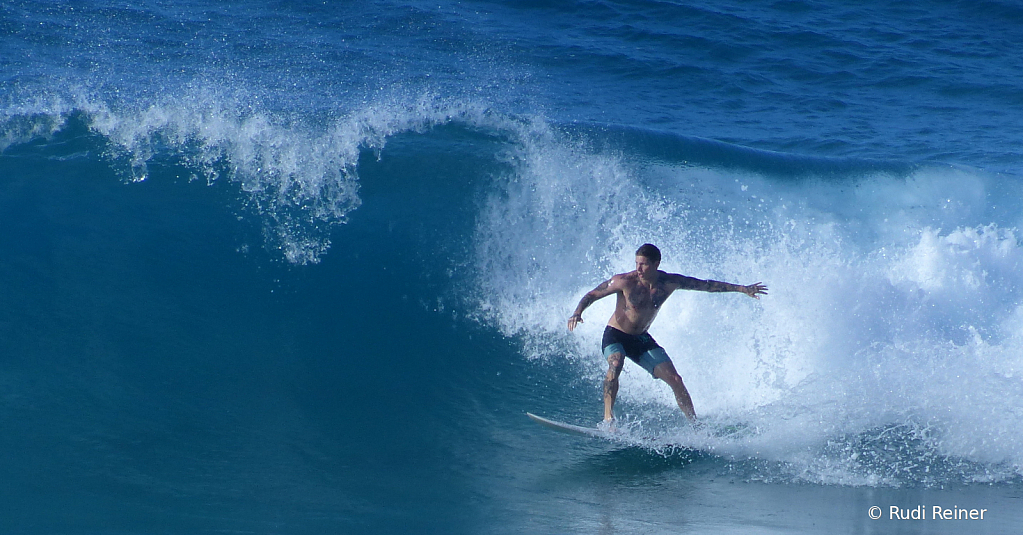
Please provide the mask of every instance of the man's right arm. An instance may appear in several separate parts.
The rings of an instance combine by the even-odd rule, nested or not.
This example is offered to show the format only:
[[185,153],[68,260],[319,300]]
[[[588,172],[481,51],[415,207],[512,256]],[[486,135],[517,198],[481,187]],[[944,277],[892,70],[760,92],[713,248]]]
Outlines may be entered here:
[[583,296],[578,305],[574,313],[568,320],[568,329],[572,332],[578,323],[582,323],[582,312],[595,301],[620,291],[618,282],[616,276],[606,281],[605,281]]

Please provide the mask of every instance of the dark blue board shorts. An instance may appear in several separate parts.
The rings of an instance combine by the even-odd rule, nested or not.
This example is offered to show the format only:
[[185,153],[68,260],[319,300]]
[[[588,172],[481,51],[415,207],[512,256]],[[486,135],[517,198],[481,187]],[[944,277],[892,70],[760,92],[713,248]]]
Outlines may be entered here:
[[659,346],[649,333],[644,333],[637,335],[629,334],[610,326],[606,326],[602,340],[602,348],[603,354],[606,358],[615,353],[621,353],[632,360],[645,369],[653,376],[655,367],[662,362],[671,362],[663,348]]

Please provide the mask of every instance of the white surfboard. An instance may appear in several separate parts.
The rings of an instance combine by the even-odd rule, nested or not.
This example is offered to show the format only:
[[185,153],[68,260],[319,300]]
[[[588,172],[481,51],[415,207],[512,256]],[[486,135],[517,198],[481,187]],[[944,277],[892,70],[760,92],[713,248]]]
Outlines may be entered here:
[[[549,429],[563,433],[601,439],[624,444],[645,447],[657,447],[670,446],[674,448],[692,450],[694,447],[678,443],[666,442],[661,438],[639,429],[615,429],[607,430],[594,427],[587,427],[556,421],[527,412],[527,416],[537,423]],[[743,424],[717,425],[706,427],[707,423],[698,424],[703,431],[714,436],[739,436],[749,431],[748,426]]]
[[555,421],[527,412],[526,414],[529,418],[543,426],[556,431],[579,436],[584,436],[596,438],[610,438],[608,433],[599,429],[592,427],[586,427]]

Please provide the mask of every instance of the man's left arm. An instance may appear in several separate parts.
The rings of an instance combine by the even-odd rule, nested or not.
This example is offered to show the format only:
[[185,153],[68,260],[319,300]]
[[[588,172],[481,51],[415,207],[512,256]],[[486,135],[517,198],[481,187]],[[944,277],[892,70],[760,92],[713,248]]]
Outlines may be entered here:
[[703,280],[678,274],[672,274],[672,282],[677,285],[678,289],[693,290],[709,292],[736,292],[743,293],[758,300],[760,295],[767,295],[767,287],[763,286],[760,282],[746,286],[711,280]]

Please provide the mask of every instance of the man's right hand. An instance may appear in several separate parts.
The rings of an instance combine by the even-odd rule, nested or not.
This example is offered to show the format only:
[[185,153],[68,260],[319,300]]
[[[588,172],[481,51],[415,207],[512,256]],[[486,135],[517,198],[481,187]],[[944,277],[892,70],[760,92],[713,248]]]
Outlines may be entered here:
[[568,330],[573,331],[578,324],[583,322],[582,318],[580,314],[575,314],[569,318],[568,323]]

